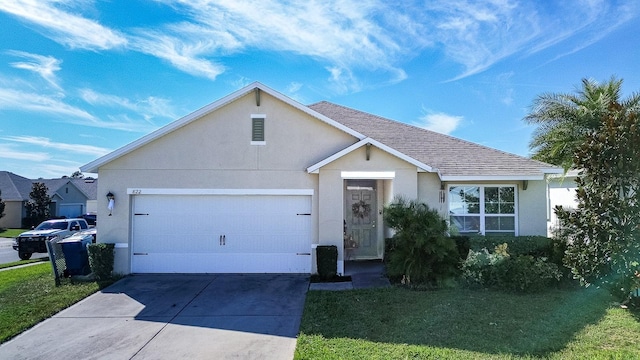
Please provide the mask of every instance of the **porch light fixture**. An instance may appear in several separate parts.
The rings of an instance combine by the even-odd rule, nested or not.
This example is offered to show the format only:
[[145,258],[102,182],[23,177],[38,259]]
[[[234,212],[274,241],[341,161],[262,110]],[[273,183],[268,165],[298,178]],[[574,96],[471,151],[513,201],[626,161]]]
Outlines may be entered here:
[[109,191],[106,195],[106,196],[108,200],[108,205],[107,207],[109,211],[110,211],[109,216],[112,216],[112,212],[114,207],[115,201],[115,195],[111,192]]

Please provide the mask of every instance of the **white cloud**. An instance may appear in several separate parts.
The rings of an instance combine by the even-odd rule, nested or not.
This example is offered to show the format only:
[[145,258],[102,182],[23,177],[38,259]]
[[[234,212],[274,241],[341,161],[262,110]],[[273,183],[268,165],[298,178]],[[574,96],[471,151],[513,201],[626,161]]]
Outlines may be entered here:
[[2,139],[13,142],[46,148],[65,151],[70,153],[83,154],[95,156],[101,156],[107,154],[111,150],[90,145],[78,144],[71,144],[51,141],[51,139],[45,137],[25,136],[10,136],[2,138]]
[[132,100],[114,95],[99,93],[91,89],[84,88],[79,91],[81,98],[89,104],[94,105],[125,108],[132,111],[148,120],[154,117],[175,118],[175,113],[168,99],[150,96],[145,99],[136,100]]
[[11,50],[7,52],[8,54],[23,58],[28,61],[14,62],[10,64],[10,65],[16,68],[27,70],[37,73],[40,76],[55,88],[59,90],[61,89],[57,82],[55,72],[60,70],[60,65],[62,61],[50,56],[45,56],[21,51]]
[[44,152],[33,152],[21,150],[14,147],[8,144],[0,144],[0,158],[27,161],[42,162],[50,159],[50,155]]
[[455,131],[464,119],[462,116],[456,116],[443,113],[430,112],[420,118],[420,121],[415,125],[425,129],[448,135]]
[[60,8],[70,8],[76,5],[81,5],[85,1],[63,0],[2,0],[0,4],[0,11],[4,11],[24,20],[37,25],[43,29],[44,35],[72,48],[99,50],[109,49],[126,45],[127,39],[117,32],[104,26],[93,20],[64,11]]
[[14,109],[42,113],[60,117],[71,117],[86,120],[96,120],[94,116],[84,110],[67,104],[62,102],[60,98],[52,96],[48,96],[31,92],[25,92],[20,90],[12,89],[0,88],[0,109]]

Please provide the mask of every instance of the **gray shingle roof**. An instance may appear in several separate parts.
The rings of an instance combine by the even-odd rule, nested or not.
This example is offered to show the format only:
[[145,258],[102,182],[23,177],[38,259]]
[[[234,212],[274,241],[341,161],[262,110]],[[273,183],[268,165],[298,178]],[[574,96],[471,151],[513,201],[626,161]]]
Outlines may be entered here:
[[1,193],[0,196],[3,201],[22,201],[29,200],[29,196],[32,186],[32,182],[31,180],[7,171],[0,171],[0,189]]
[[328,102],[323,101],[308,106],[313,110],[373,139],[401,152],[410,157],[439,170],[442,176],[456,177],[527,176],[540,176],[545,171],[555,166],[498,150],[446,135],[342,106]]

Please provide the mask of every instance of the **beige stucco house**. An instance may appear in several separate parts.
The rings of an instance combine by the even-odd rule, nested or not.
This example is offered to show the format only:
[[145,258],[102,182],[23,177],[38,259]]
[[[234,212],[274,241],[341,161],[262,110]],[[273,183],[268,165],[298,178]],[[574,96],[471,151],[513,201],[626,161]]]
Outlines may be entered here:
[[99,173],[98,207],[106,209],[109,202],[104,195],[111,192],[115,197],[111,213],[101,211],[98,216],[98,242],[116,243],[116,271],[122,273],[315,272],[314,247],[320,244],[338,245],[338,272],[343,273],[346,259],[381,259],[384,255],[384,238],[390,235],[383,223],[383,208],[397,196],[423,201],[440,212],[461,233],[505,233],[523,235],[546,235],[548,209],[546,175],[562,171],[546,164],[327,102],[305,106],[260,83],[253,83],[142,138],[82,167],[82,172]]

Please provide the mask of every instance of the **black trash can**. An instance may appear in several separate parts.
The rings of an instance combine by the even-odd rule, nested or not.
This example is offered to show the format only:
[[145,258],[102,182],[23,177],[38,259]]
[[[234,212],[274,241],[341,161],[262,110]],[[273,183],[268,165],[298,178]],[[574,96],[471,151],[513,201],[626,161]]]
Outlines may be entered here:
[[61,245],[66,264],[66,269],[64,272],[65,276],[82,275],[90,274],[90,269],[88,256],[87,245],[92,243],[92,236],[84,234],[75,234],[57,243]]

